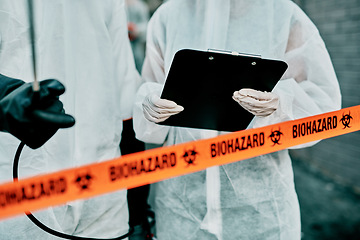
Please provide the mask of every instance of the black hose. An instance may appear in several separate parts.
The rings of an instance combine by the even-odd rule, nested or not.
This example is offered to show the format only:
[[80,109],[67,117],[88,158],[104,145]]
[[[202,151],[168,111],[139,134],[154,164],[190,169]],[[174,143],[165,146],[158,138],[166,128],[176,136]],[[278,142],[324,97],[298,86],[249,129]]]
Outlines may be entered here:
[[[123,239],[131,235],[134,231],[134,230],[131,226],[129,232],[121,236],[114,238],[106,238],[106,239],[82,237],[70,235],[56,231],[48,227],[41,222],[33,215],[29,212],[25,212],[26,216],[37,226],[46,232],[50,234],[61,238],[73,240],[118,240]],[[13,181],[16,182],[18,181],[18,171],[19,161],[22,150],[25,145],[22,141],[17,149],[14,159],[13,168]]]

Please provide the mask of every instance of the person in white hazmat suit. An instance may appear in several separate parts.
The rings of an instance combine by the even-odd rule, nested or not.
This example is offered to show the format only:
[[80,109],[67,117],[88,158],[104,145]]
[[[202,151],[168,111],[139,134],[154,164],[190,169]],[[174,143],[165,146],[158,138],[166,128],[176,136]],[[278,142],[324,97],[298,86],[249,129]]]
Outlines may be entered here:
[[[153,16],[148,24],[147,50],[141,77],[146,81],[138,90],[134,111],[134,128],[138,139],[147,142],[169,145],[217,136],[223,133],[218,131],[165,126],[156,124],[185,109],[169,100],[159,98],[174,55],[180,49],[187,48],[203,50],[212,49],[230,50],[245,53],[260,54],[263,58],[282,59],[288,63],[289,68],[271,93],[262,92],[246,89],[234,89],[233,99],[256,116],[248,128],[259,127],[340,109],[341,105],[341,96],[337,79],[329,55],[316,27],[296,4],[289,0],[171,0],[161,6]],[[244,239],[259,240],[269,239],[294,240],[301,238],[299,205],[294,187],[293,172],[288,150],[282,150],[277,152],[222,166],[209,168],[204,171],[169,179],[155,184],[155,207],[157,236],[159,240],[193,239],[220,240]],[[315,143],[308,143],[298,147],[310,146]]]
[[[131,117],[135,94],[141,80],[135,66],[127,33],[127,27],[124,0],[38,0],[33,2],[34,8],[35,38],[38,80],[51,78],[59,80],[66,88],[66,92],[60,98],[67,112],[76,118],[76,123],[74,127],[60,130],[40,148],[33,150],[25,147],[20,157],[19,178],[22,178],[111,159],[120,155],[119,145],[121,138],[123,120]],[[112,238],[126,234],[129,230],[126,191],[119,191],[86,200],[73,201],[60,206],[33,213],[41,222],[53,229],[70,235],[95,238]],[[27,2],[23,0],[0,0],[0,73],[5,76],[29,82],[33,81],[31,45],[29,34],[30,27]],[[0,240],[16,239],[60,239],[43,231],[29,221],[25,214],[0,221]],[[0,182],[12,181],[12,165],[15,152],[20,141],[8,133],[1,132],[0,137]]]

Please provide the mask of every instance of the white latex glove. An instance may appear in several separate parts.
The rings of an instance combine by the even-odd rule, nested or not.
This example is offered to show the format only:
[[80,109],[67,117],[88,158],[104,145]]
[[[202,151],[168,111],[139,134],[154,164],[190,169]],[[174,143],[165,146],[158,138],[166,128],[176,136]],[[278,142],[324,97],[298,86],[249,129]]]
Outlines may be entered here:
[[244,88],[238,91],[235,91],[233,95],[233,99],[241,105],[245,109],[256,116],[261,116],[263,117],[271,115],[278,107],[279,103],[279,98],[275,93],[258,91],[253,89]]
[[164,99],[160,99],[160,98],[157,94],[151,93],[151,94],[147,95],[144,100],[142,104],[143,108],[143,112],[146,119],[152,122],[157,123],[162,122],[169,118],[171,116],[177,114],[185,109],[181,106],[172,101]]

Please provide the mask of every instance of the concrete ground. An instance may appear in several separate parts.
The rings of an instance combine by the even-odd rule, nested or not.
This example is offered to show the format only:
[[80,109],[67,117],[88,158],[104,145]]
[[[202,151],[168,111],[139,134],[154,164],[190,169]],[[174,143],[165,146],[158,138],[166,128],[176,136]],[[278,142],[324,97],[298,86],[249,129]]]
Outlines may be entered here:
[[296,187],[299,199],[301,209],[302,233],[302,240],[360,240],[360,195],[356,194],[349,188],[341,185],[326,177],[309,164],[297,159],[293,159],[293,163]]

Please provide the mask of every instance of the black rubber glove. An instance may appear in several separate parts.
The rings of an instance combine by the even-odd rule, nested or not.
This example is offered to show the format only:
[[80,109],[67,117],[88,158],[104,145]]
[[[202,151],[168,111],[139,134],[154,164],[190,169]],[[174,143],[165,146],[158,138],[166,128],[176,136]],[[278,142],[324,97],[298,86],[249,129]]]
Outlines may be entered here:
[[[75,125],[75,119],[71,116],[65,113],[62,102],[59,100],[59,96],[65,92],[65,88],[59,81],[52,79],[45,80],[40,82],[40,92],[34,92],[31,83],[25,83],[21,80],[13,79],[0,75],[1,86],[2,90],[0,96],[0,130],[10,133],[17,138],[33,149],[39,148],[55,134],[59,128],[67,128]],[[4,92],[4,86],[6,89]]]

